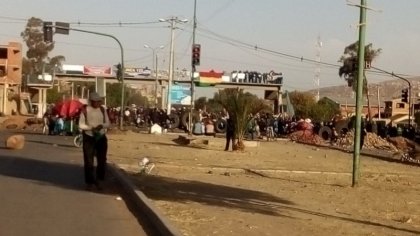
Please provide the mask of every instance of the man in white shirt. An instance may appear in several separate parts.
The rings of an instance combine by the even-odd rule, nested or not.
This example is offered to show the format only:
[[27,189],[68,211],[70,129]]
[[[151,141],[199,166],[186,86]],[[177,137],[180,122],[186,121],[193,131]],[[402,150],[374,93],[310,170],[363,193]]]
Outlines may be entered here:
[[[79,127],[83,132],[83,145],[84,167],[85,181],[87,190],[91,190],[95,185],[100,191],[101,189],[98,181],[103,181],[105,178],[107,154],[108,145],[107,141],[106,132],[110,125],[110,122],[105,107],[102,106],[102,98],[98,93],[94,92],[90,94],[89,101],[91,102],[84,108],[82,110],[79,121]],[[94,175],[95,170],[94,163],[94,155],[97,159],[96,176]]]

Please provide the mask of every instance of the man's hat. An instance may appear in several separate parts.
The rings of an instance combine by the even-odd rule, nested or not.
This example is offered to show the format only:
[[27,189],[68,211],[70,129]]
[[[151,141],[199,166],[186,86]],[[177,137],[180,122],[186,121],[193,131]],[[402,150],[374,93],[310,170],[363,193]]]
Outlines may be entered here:
[[92,92],[91,94],[90,92],[89,99],[91,101],[96,101],[94,102],[101,101],[103,100],[103,97],[102,97],[96,92]]

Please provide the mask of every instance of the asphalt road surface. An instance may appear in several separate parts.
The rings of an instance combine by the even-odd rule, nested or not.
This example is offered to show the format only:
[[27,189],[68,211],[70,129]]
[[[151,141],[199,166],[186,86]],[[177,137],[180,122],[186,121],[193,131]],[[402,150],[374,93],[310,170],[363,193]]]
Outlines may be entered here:
[[108,178],[102,191],[86,191],[83,178],[82,157],[82,150],[72,146],[72,137],[48,136],[33,134],[25,134],[26,142],[24,150],[9,150],[4,148],[4,142],[9,133],[0,132],[0,236],[7,236],[65,235],[114,236],[152,235],[150,230],[143,226],[142,220],[132,214],[124,201],[119,198],[119,189],[114,179]]

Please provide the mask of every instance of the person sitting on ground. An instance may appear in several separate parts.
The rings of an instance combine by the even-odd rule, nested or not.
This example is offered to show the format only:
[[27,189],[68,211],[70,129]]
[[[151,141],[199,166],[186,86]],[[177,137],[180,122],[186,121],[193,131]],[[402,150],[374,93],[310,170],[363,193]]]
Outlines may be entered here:
[[208,118],[206,122],[205,129],[205,134],[208,136],[215,136],[215,133],[213,121],[209,118]]
[[194,123],[193,128],[193,134],[196,135],[202,135],[203,133],[203,126],[201,122],[202,121],[196,121],[198,122]]

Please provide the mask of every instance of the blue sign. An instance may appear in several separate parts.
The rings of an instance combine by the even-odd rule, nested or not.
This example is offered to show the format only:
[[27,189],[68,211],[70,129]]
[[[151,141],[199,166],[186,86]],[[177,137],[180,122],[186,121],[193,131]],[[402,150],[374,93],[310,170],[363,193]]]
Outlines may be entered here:
[[190,105],[191,103],[191,95],[190,86],[188,85],[172,85],[171,94],[171,102],[172,104],[183,105]]

